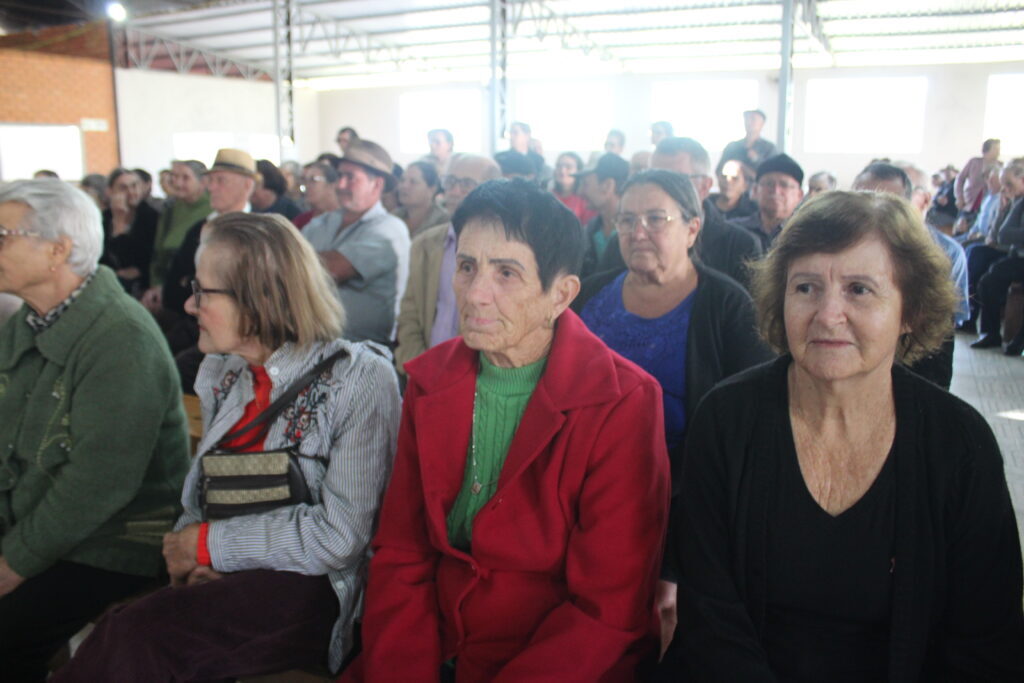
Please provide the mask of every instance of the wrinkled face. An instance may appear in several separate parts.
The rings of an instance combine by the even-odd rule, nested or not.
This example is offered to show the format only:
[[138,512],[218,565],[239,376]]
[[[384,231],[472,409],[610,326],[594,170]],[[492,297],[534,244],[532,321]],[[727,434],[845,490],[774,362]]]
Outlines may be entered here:
[[[0,292],[9,293],[20,296],[25,292],[52,280],[53,273],[49,270],[51,263],[46,241],[34,236],[20,235],[8,235],[0,237]],[[31,210],[28,205],[18,202],[5,202],[0,205],[0,227],[10,230],[25,230],[23,223]]]
[[428,186],[423,177],[421,169],[417,166],[411,165],[406,170],[399,181],[398,188],[398,197],[402,205],[413,207],[420,207],[429,205],[433,200],[435,188]]
[[428,137],[428,141],[431,152],[434,156],[440,159],[447,159],[450,155],[452,151],[452,145],[444,134],[437,132],[433,132]]
[[[223,293],[203,293],[200,298],[201,305],[197,305],[195,295],[190,296],[185,302],[185,311],[197,319],[199,330],[198,348],[204,353],[231,354],[245,348],[246,342],[240,335],[240,319],[239,310],[233,295]],[[220,248],[215,246],[210,248],[201,247],[197,256],[196,280],[203,289],[224,289],[225,285],[219,273],[218,265],[223,264],[226,258],[231,258]]]
[[445,180],[444,188],[444,202],[445,208],[450,215],[454,214],[465,198],[470,192],[483,182],[486,176],[489,161],[471,157],[461,159],[452,165]]
[[551,334],[545,323],[556,311],[551,295],[554,287],[547,293],[542,291],[537,263],[531,248],[524,243],[506,239],[502,226],[472,218],[463,228],[459,236],[453,285],[460,317],[460,332],[469,348],[493,354],[514,354],[519,350],[537,345],[537,340]]
[[204,176],[207,188],[210,194],[210,205],[216,212],[223,213],[242,209],[248,201],[255,184],[253,179],[238,173],[227,171],[217,170],[208,173]]
[[197,198],[203,192],[203,184],[201,179],[194,174],[191,168],[183,164],[173,164],[171,172],[171,183],[176,196],[191,199]]
[[364,213],[374,206],[381,196],[384,184],[383,178],[372,176],[359,165],[344,161],[338,165],[339,179],[337,187],[337,194],[341,207],[347,211],[359,214]]
[[121,174],[114,182],[110,188],[110,195],[120,194],[125,196],[128,206],[133,208],[137,206],[141,200],[142,196],[142,184],[139,178],[132,172]]
[[721,193],[727,197],[730,201],[734,201],[744,194],[748,188],[748,183],[742,169],[742,165],[738,161],[732,160],[724,164],[721,171],[718,175],[718,182]]
[[762,213],[779,221],[788,220],[804,196],[802,189],[795,179],[782,173],[772,172],[764,175],[757,182],[756,188],[757,200],[761,209]]
[[554,171],[554,180],[560,185],[566,187],[571,187],[575,181],[573,174],[579,171],[576,161],[573,157],[566,155],[561,155],[557,160]]
[[900,335],[906,331],[902,321],[902,296],[895,280],[895,272],[889,250],[879,237],[871,236],[838,254],[811,254],[795,259],[788,269],[784,305],[784,317],[788,346],[799,369],[818,380],[830,382],[888,373],[893,363]]
[[[619,218],[633,219],[631,231],[620,224],[617,229],[621,253],[629,269],[637,274],[652,275],[668,272],[676,272],[690,263],[688,249],[693,246],[700,228],[700,220],[696,218],[689,220],[684,219],[679,205],[657,185],[647,183],[630,187],[621,198]],[[667,219],[660,231],[652,230],[651,225],[662,221]],[[649,226],[645,228],[640,220],[642,216]]]

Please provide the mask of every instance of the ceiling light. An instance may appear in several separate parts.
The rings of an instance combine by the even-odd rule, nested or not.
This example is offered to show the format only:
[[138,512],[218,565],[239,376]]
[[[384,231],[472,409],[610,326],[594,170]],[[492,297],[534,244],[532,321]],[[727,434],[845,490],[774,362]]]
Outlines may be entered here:
[[106,13],[110,19],[116,22],[123,22],[127,17],[127,12],[124,6],[119,2],[109,2],[106,7]]

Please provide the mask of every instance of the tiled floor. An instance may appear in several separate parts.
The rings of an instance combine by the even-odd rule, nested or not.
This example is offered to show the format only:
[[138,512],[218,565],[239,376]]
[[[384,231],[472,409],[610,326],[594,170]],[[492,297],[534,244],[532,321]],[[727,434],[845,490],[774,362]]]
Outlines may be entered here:
[[968,348],[975,336],[957,333],[954,361],[954,374],[951,391],[971,404],[985,416],[997,438],[1003,455],[1007,480],[1017,516],[1018,526],[1024,548],[1024,357],[1006,357],[999,349],[975,350]]

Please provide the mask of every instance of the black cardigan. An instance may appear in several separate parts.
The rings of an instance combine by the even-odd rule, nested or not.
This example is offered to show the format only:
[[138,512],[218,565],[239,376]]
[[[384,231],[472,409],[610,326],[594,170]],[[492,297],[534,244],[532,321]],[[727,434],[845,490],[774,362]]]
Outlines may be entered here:
[[[694,261],[699,277],[687,337],[686,378],[686,414],[691,420],[701,399],[721,380],[773,357],[772,352],[762,343],[755,329],[753,306],[749,296],[736,282],[716,271]],[[570,307],[579,314],[587,302],[620,274],[620,270],[596,274],[584,281],[579,295]],[[682,445],[670,452],[673,481],[673,495],[678,491],[678,474],[682,459]]]
[[[964,402],[899,366],[892,369],[897,428],[892,455],[896,470],[895,549],[889,665],[889,681],[1024,681],[1024,624],[1020,543],[998,445],[985,419]],[[767,492],[773,488],[777,459],[766,451],[780,443],[780,430],[789,429],[787,370],[792,358],[785,356],[725,381],[707,396],[690,425],[682,475],[682,493],[670,528],[669,551],[680,570],[677,634],[663,663],[659,680],[775,681],[762,646],[766,599]]]

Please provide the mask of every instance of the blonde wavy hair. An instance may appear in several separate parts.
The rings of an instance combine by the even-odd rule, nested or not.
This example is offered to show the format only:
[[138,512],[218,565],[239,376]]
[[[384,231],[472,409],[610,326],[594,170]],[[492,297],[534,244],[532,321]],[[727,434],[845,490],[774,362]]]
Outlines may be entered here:
[[302,347],[316,341],[330,341],[341,337],[345,316],[333,282],[313,249],[290,222],[278,215],[232,212],[217,217],[206,227],[201,249],[218,248],[217,269],[225,288],[232,292],[239,309],[240,336],[256,338],[266,348],[274,350],[289,341]]

